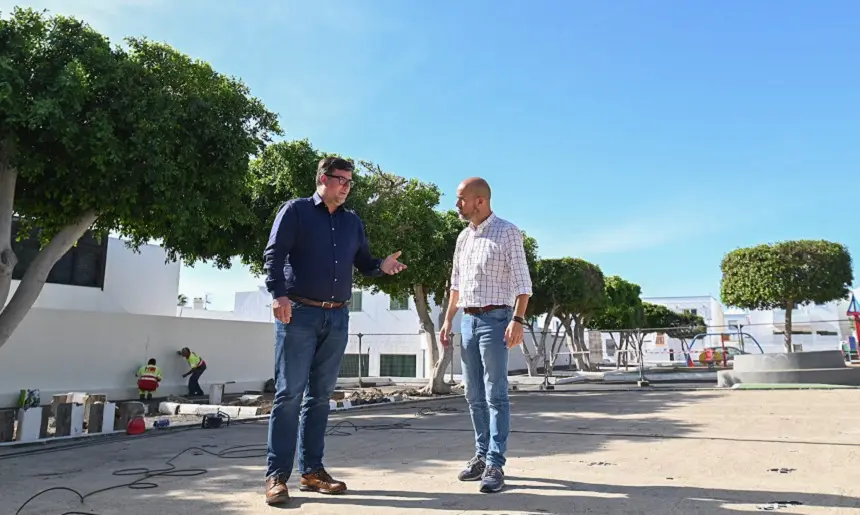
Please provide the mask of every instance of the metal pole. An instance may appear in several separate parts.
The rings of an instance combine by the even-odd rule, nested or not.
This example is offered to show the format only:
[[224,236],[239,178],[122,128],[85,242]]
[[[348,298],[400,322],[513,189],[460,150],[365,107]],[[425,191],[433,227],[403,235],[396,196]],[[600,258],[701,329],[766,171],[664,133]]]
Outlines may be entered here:
[[639,377],[638,386],[641,387],[651,386],[645,375],[644,370],[644,357],[643,346],[637,337],[637,343],[636,341],[638,355],[639,367]]
[[358,333],[358,353],[359,357],[358,366],[358,379],[359,387],[363,387],[362,374],[362,340],[364,335],[362,333]]
[[[452,354],[450,362],[450,381],[449,379],[450,384],[454,384],[454,378],[453,380],[454,370],[454,357],[456,353],[455,350],[456,350],[455,343],[453,340],[453,335],[449,335],[449,345],[451,349],[451,354]],[[447,350],[443,349],[443,353]]]

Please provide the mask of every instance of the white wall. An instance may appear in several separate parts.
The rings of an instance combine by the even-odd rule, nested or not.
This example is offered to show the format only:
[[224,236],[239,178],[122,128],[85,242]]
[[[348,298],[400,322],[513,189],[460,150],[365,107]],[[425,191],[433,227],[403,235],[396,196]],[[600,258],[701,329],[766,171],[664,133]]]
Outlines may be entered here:
[[[207,370],[200,380],[205,392],[210,383],[236,381],[225,388],[228,393],[262,389],[265,381],[274,376],[273,351],[274,326],[270,323],[217,320],[34,308],[27,316],[6,345],[0,348],[0,408],[13,405],[20,389],[41,389],[43,403],[50,402],[51,395],[73,391],[107,394],[111,399],[128,399],[137,397],[134,373],[149,358],[156,358],[165,377],[158,395],[187,394],[187,380],[180,376],[188,369],[185,361],[175,352],[186,345],[207,361]],[[370,370],[363,373],[367,377],[379,376],[379,355],[384,354],[408,354],[416,356],[416,376],[429,377],[423,335],[369,335],[362,337],[362,354],[370,354]],[[351,334],[346,353],[359,353],[358,336]]]
[[239,392],[249,389],[261,390],[266,379],[273,377],[273,328],[271,324],[178,318],[174,316],[155,316],[97,312],[43,309],[31,310],[6,345],[0,348],[0,407],[13,405],[20,389],[41,389],[43,403],[49,403],[52,394],[79,391],[107,394],[111,399],[128,399],[137,397],[135,371],[149,358],[156,358],[163,371],[164,379],[159,394],[187,394],[187,380],[180,377],[187,369],[187,363],[175,352],[186,345],[206,360],[208,369],[201,378],[202,389],[208,391],[208,383],[237,381],[226,388],[227,392]]
[[[124,242],[116,238],[109,238],[105,271],[104,289],[88,287],[53,284],[46,284],[34,305],[35,308],[66,309],[107,312],[174,316],[176,309],[180,269],[180,263],[165,263],[166,253],[161,247],[153,245],[142,246],[139,255],[125,246]],[[17,288],[20,281],[13,281],[9,299]]]

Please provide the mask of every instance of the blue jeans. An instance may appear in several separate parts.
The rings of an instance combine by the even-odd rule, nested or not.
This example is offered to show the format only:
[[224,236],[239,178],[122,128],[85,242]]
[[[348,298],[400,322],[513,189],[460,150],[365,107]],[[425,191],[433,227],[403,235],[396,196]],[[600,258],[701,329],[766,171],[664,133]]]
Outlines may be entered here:
[[465,388],[465,396],[469,405],[473,426],[475,431],[476,453],[485,457],[488,464],[503,468],[506,462],[505,456],[510,428],[510,410],[508,394],[508,349],[504,337],[505,331],[512,318],[514,308],[506,307],[475,315],[463,314],[461,327],[462,339],[461,356]]
[[335,388],[343,355],[347,344],[349,316],[348,308],[325,309],[292,302],[292,316],[290,324],[275,321],[275,396],[269,422],[266,478],[278,475],[285,480],[289,479],[298,447],[298,467],[301,474],[307,474],[323,468],[324,440],[330,407],[330,398]]

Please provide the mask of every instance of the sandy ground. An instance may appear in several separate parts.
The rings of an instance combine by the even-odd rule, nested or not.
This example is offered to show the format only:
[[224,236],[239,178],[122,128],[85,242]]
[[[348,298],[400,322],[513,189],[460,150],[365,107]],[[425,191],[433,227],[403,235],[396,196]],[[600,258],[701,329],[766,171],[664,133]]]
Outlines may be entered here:
[[[514,435],[510,438],[506,491],[489,495],[477,493],[477,483],[459,483],[455,475],[474,450],[468,414],[463,411],[425,412],[429,408],[466,409],[461,398],[333,414],[331,425],[341,424],[327,440],[327,466],[332,473],[348,482],[350,494],[334,497],[300,492],[292,486],[293,501],[285,508],[267,507],[262,500],[266,422],[235,424],[228,428],[179,430],[56,451],[9,457],[20,449],[0,450],[0,513],[12,515],[31,496],[48,487],[67,487],[90,495],[82,505],[69,490],[50,491],[34,500],[19,515],[58,515],[68,511],[101,515],[202,514],[267,514],[282,511],[313,514],[575,514],[723,515],[758,511],[772,502],[797,502],[801,505],[769,505],[778,513],[860,515],[860,485],[854,475],[860,448],[860,415],[851,409],[860,403],[860,391],[591,391],[512,393]],[[166,461],[188,447],[195,447],[172,462],[178,469],[194,469],[182,475],[145,478],[139,488],[153,482],[158,488],[135,489],[117,485],[141,479],[141,475],[115,476],[114,471],[135,467],[164,470]],[[389,424],[402,423],[399,429],[350,429],[350,425]],[[251,446],[232,453],[224,451],[233,446]]]

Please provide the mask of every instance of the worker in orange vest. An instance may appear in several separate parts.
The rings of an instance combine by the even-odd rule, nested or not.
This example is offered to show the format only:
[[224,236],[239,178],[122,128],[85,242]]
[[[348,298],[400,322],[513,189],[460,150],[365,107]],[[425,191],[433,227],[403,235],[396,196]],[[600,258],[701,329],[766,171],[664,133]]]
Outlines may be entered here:
[[159,367],[156,364],[156,360],[153,358],[148,360],[147,364],[140,367],[136,374],[139,391],[139,397],[141,400],[146,399],[152,399],[153,394],[158,388],[163,377]]

